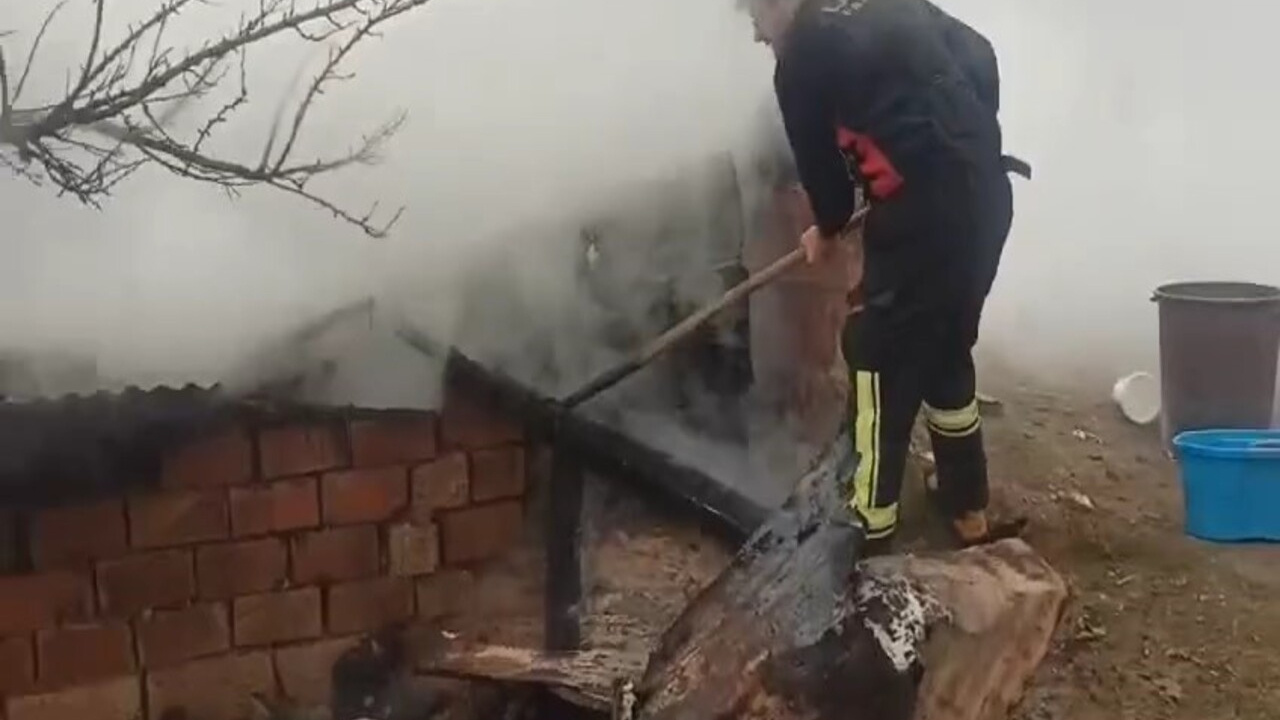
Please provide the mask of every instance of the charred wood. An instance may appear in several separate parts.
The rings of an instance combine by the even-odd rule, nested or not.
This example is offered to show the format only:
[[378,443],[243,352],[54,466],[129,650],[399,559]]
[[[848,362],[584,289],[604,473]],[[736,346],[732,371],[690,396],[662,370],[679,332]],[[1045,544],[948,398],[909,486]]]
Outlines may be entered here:
[[736,544],[741,542],[764,522],[770,510],[723,481],[678,461],[669,454],[648,446],[605,424],[576,413],[568,412],[554,400],[543,396],[506,375],[483,366],[456,349],[447,348],[409,326],[402,325],[398,334],[410,345],[429,357],[446,360],[446,381],[450,388],[464,393],[474,402],[482,403],[521,421],[535,438],[554,443],[557,454],[568,452],[581,467],[634,484],[648,495],[700,522],[704,522],[725,539]]
[[568,651],[577,649],[581,645],[582,571],[582,520],[584,489],[584,472],[571,454],[565,450],[553,453],[550,488],[546,514],[546,579],[547,585],[545,632],[547,649],[554,651]]
[[800,484],[785,506],[741,549],[727,570],[695,599],[661,639],[637,688],[637,720],[913,720],[1003,720],[1047,651],[1067,595],[1065,581],[1020,539],[933,557],[898,556],[858,562],[863,539],[857,528],[835,519],[837,480],[846,474],[852,453],[842,442]]

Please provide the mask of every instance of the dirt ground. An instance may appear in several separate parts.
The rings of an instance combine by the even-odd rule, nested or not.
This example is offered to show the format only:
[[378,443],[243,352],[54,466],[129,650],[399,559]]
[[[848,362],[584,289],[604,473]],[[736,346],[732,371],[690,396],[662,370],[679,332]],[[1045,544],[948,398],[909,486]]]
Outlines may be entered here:
[[1054,648],[1014,720],[1271,720],[1280,716],[1280,573],[1280,547],[1212,545],[1191,539],[1182,532],[1181,494],[1175,464],[1163,452],[1156,428],[1135,427],[1120,417],[1102,389],[1048,389],[1010,381],[1006,380],[983,387],[1002,402],[984,421],[990,456],[995,508],[1018,509],[1033,520],[1027,539],[1069,579],[1074,594]]

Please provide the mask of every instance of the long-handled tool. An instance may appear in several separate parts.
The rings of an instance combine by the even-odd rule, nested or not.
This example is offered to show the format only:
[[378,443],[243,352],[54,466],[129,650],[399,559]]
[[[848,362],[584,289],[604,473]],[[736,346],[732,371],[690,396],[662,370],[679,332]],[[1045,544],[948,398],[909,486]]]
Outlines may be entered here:
[[[564,408],[571,409],[578,406],[627,378],[690,336],[712,318],[790,271],[804,262],[805,254],[803,248],[797,248],[773,263],[727,291],[719,298],[706,305],[640,348],[633,356],[621,364],[599,375],[560,402]],[[850,225],[860,224],[865,218],[870,206],[865,206],[856,212],[850,221]]]

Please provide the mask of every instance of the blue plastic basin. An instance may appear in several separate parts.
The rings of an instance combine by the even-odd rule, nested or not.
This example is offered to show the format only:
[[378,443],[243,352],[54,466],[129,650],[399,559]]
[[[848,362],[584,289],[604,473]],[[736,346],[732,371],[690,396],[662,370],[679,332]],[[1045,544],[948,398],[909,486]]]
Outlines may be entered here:
[[1280,431],[1240,430],[1201,430],[1181,433],[1173,441],[1179,461],[1186,509],[1186,530],[1192,536],[1206,540],[1224,542],[1263,541],[1280,541]]

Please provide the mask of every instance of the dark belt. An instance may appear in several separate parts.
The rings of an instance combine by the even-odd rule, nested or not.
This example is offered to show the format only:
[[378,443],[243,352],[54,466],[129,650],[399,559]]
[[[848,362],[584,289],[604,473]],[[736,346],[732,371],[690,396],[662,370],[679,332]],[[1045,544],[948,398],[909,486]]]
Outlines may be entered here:
[[1026,161],[1011,155],[1003,155],[1001,159],[1003,168],[1008,173],[1014,174],[1029,180],[1032,178],[1032,168]]

